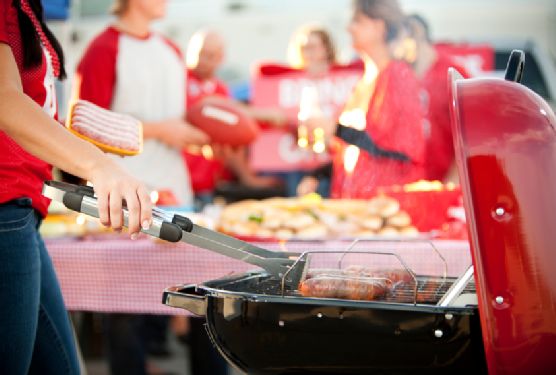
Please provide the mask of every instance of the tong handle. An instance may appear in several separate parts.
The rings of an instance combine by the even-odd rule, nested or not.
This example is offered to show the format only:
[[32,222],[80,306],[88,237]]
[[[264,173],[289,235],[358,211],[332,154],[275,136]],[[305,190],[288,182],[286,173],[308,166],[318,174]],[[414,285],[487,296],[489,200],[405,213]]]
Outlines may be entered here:
[[[86,214],[94,217],[99,218],[97,198],[94,198],[94,191],[89,186],[90,190],[85,188],[84,186],[80,186],[76,191],[68,191],[64,193],[62,201],[65,207],[74,211]],[[169,242],[179,242],[182,237],[182,230],[180,226],[154,217],[152,218],[153,224],[148,230],[141,229],[141,232],[152,235]],[[124,221],[124,226],[128,226],[129,211],[123,207]],[[91,196],[91,191],[93,191],[93,196]]]

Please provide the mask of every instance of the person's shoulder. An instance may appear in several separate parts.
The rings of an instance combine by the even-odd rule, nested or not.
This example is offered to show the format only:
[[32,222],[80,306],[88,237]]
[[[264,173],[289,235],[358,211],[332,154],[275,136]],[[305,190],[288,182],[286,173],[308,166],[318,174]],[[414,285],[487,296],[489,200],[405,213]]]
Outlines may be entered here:
[[157,36],[171,49],[178,55],[180,59],[183,59],[183,55],[180,48],[178,46],[175,42],[168,37],[162,34],[158,33],[155,35]]
[[114,27],[110,26],[103,31],[94,38],[89,45],[87,49],[87,53],[95,53],[93,54],[102,53],[117,53],[118,43],[121,33],[117,30]]
[[393,74],[401,74],[414,76],[413,70],[406,62],[398,60],[393,60],[390,64],[389,66],[390,70]]
[[217,87],[217,92],[218,92],[227,96],[229,95],[229,91],[230,91],[229,87],[227,83],[217,78],[214,79],[216,80],[214,80]]
[[389,65],[386,70],[387,76],[389,81],[393,80],[396,81],[403,81],[407,84],[413,84],[418,85],[418,81],[416,77],[412,68],[405,62],[397,60],[393,60]]

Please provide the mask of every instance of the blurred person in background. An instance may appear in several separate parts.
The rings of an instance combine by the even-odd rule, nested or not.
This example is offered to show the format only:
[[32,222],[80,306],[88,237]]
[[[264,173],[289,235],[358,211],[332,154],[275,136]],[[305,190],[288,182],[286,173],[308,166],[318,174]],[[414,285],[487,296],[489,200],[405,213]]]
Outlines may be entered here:
[[[254,108],[243,104],[231,98],[229,90],[226,84],[217,78],[216,73],[224,60],[225,52],[225,44],[221,35],[215,31],[207,30],[200,30],[194,34],[189,43],[186,59],[187,65],[187,83],[186,96],[187,108],[190,108],[202,100],[209,97],[218,97],[224,100],[229,100],[240,106],[256,120],[278,127],[287,125],[287,117],[281,110],[269,108]],[[207,158],[197,147],[187,147],[182,153],[190,172],[192,185],[196,197],[200,206],[213,202],[216,187],[219,181],[230,181],[237,177],[240,184],[246,187],[261,189],[277,186],[278,182],[275,178],[264,176],[259,176],[249,168],[247,157],[247,151],[245,147],[238,147],[234,148],[220,145],[213,145],[213,155]]]
[[65,78],[64,56],[60,45],[43,20],[43,4],[38,0],[0,0],[0,295],[0,373],[14,375],[37,374],[53,375],[81,373],[72,330],[53,265],[39,231],[43,219],[46,215],[50,200],[41,195],[43,181],[52,179],[52,164],[81,178],[92,182],[97,196],[101,223],[120,231],[122,226],[122,198],[126,200],[129,213],[129,232],[132,239],[136,239],[141,226],[146,229],[151,226],[151,203],[147,189],[143,184],[93,145],[73,135],[57,122],[57,101],[54,86],[56,79],[61,80]]
[[298,69],[304,69],[310,77],[316,77],[324,75],[328,72],[333,65],[337,64],[336,51],[332,38],[326,30],[318,26],[303,26],[293,34],[288,49],[288,59],[292,67]]
[[[113,4],[112,13],[117,16],[115,22],[96,37],[87,48],[78,66],[75,78],[73,97],[87,100],[103,108],[130,115],[142,121],[144,142],[142,154],[123,159],[118,157],[114,158],[120,165],[144,182],[150,190],[171,190],[181,206],[192,206],[193,198],[188,171],[179,150],[189,144],[207,144],[210,140],[205,133],[184,121],[186,96],[185,89],[186,78],[183,59],[180,51],[169,39],[151,30],[151,22],[165,16],[167,0],[116,0]],[[168,317],[160,316],[121,314],[108,314],[104,316],[106,332],[105,339],[112,375],[137,375],[146,374],[146,353],[149,349],[152,354],[166,354],[164,336],[168,326]]]
[[422,85],[421,98],[423,112],[425,116],[426,156],[426,180],[437,180],[445,182],[451,181],[458,182],[457,168],[455,164],[455,154],[453,142],[449,109],[450,108],[448,86],[448,69],[453,66],[465,79],[470,77],[464,68],[456,63],[449,55],[436,49],[431,39],[428,24],[420,15],[409,15],[405,23],[409,35],[400,42],[401,49],[400,53],[407,62],[411,64],[417,77]]
[[[288,59],[290,64],[293,68],[305,70],[309,78],[316,78],[324,76],[337,64],[336,49],[329,33],[322,27],[315,25],[308,25],[302,27],[295,32],[292,37],[288,49]],[[310,174],[306,171],[299,170],[281,174],[286,181],[287,186],[288,196],[295,196],[297,193],[297,187],[302,180]],[[321,196],[327,198],[330,194],[330,177],[324,174],[319,175],[315,190]]]
[[319,169],[312,176],[306,177],[298,187],[298,195],[304,195],[317,189],[319,175],[332,175],[332,183],[331,194],[332,198],[369,198],[375,195],[377,187],[414,182],[424,178],[425,141],[421,122],[422,118],[419,97],[419,85],[411,69],[406,63],[393,59],[389,43],[396,38],[405,18],[396,0],[355,0],[354,5],[354,15],[348,27],[354,49],[358,51],[365,64],[365,74],[356,85],[339,120],[328,118],[310,120],[307,126],[312,128],[321,127],[329,134],[335,134],[331,146],[334,155],[332,164]]

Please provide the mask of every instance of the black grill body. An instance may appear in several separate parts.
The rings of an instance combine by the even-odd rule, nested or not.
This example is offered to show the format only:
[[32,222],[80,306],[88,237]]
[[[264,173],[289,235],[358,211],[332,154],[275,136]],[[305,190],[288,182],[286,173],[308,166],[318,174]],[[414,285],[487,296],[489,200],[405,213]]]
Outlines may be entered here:
[[277,375],[288,374],[445,374],[487,374],[486,364],[477,307],[454,308],[441,308],[434,305],[384,302],[351,301],[302,297],[293,292],[285,292],[285,298],[270,290],[265,294],[260,293],[260,285],[268,284],[268,274],[247,273],[226,278],[165,291],[164,303],[175,305],[167,299],[186,295],[204,303],[207,331],[216,346],[229,362],[245,374]]

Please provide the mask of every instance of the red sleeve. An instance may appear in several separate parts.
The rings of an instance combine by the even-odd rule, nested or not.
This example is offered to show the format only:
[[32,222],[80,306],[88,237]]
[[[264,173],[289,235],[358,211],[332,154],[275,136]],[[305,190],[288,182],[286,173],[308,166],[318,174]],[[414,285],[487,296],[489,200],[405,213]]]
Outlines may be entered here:
[[0,0],[0,42],[9,43],[8,41],[7,26],[7,13],[10,1],[11,0]]
[[167,37],[163,35],[161,35],[162,39],[174,50],[181,60],[183,60],[183,56],[179,47],[171,40]]
[[422,112],[419,99],[419,84],[410,68],[405,64],[393,61],[377,82],[376,90],[371,105],[373,110],[368,112],[367,124],[371,124],[369,131],[372,138],[378,146],[390,151],[396,151],[404,154],[410,158],[412,162],[419,164],[424,163],[424,150],[425,140],[422,125]]
[[225,97],[230,98],[231,96],[228,86],[223,82],[218,80],[216,82],[217,86],[215,92],[215,93]]
[[77,69],[72,97],[89,101],[105,109],[109,109],[111,105],[116,77],[116,64],[118,49],[118,44],[119,32],[110,27],[96,38],[87,49]]

